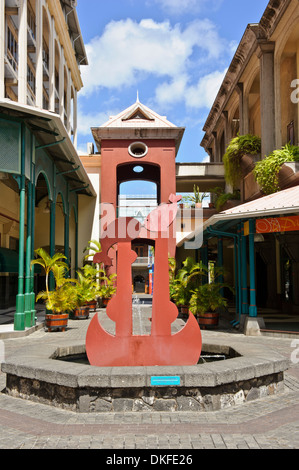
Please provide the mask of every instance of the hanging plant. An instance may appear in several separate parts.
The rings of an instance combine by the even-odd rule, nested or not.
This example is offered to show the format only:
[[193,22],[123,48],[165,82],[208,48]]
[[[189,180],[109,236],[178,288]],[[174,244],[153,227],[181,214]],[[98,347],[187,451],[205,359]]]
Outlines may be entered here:
[[232,193],[225,193],[225,192],[218,197],[215,202],[215,207],[218,212],[220,212],[225,204],[230,200],[239,200],[241,199],[240,192],[239,190],[236,190]]
[[225,153],[223,157],[224,166],[225,170],[225,178],[227,183],[231,185],[233,189],[237,189],[242,175],[241,167],[240,164],[242,156],[249,154],[259,154],[261,151],[261,141],[260,137],[254,135],[248,134],[240,136],[238,133],[237,137],[233,138],[227,148]]
[[279,150],[275,150],[264,159],[257,163],[253,172],[255,178],[257,182],[260,186],[264,194],[268,195],[276,192],[280,190],[278,179],[278,175],[281,168],[284,163],[290,162],[299,161],[299,147],[287,144]]

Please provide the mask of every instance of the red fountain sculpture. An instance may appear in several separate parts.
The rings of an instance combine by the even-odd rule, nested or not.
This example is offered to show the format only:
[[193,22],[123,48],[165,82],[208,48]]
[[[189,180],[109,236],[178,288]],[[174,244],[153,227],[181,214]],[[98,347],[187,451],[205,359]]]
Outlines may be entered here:
[[[110,334],[101,325],[96,314],[89,325],[86,337],[86,352],[91,365],[100,367],[113,366],[131,366],[196,365],[201,353],[202,341],[200,328],[194,316],[190,314],[185,326],[175,334],[171,334],[171,324],[177,319],[178,311],[174,303],[170,301],[169,292],[168,237],[168,229],[174,222],[177,211],[177,203],[182,197],[171,195],[169,199],[170,204],[163,204],[149,214],[143,226],[134,218],[120,218],[113,222],[113,229],[114,235],[101,239],[102,251],[94,256],[94,263],[104,263],[106,267],[111,266],[111,259],[108,255],[108,251],[112,246],[117,244],[117,290],[115,296],[109,301],[106,312],[109,318],[115,322],[115,335]],[[132,280],[131,265],[138,255],[132,249],[132,240],[138,238],[155,240],[155,272],[152,311],[151,335],[133,335],[132,306]]]

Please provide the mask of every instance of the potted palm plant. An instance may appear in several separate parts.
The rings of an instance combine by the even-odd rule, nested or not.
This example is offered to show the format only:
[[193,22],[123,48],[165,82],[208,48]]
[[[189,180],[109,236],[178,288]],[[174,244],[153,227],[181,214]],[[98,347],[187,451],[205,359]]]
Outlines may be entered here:
[[96,283],[91,279],[84,276],[79,270],[77,273],[78,279],[75,288],[76,306],[72,313],[72,317],[75,319],[85,319],[89,318],[89,313],[90,309],[89,302],[93,301],[95,296]]
[[204,329],[207,327],[214,327],[218,326],[219,320],[219,309],[227,306],[227,301],[220,292],[223,286],[223,283],[206,283],[198,286],[192,293],[190,301],[190,306],[189,308],[190,312],[196,316],[199,326]]
[[116,274],[112,274],[109,276],[102,276],[100,279],[100,285],[98,291],[100,298],[101,296],[101,301],[103,306],[106,307],[109,301],[115,293],[116,291],[115,281],[117,276]]
[[190,301],[192,289],[194,289],[204,273],[204,268],[202,263],[198,263],[191,257],[187,257],[183,264],[182,268],[178,272],[171,284],[172,288],[172,297],[178,308],[180,313],[184,316],[188,315]]
[[99,288],[101,280],[101,276],[105,275],[105,270],[101,269],[97,265],[93,264],[85,264],[83,268],[81,268],[81,274],[84,278],[86,283],[90,283],[90,295],[88,295],[89,299],[87,300],[85,305],[89,307],[90,310],[96,310],[98,303],[98,299],[100,296]]
[[[40,248],[34,251],[39,258],[35,259],[31,262],[31,265],[40,265],[45,272],[46,279],[45,283],[46,290],[39,293],[36,298],[37,302],[40,298],[45,301],[47,313],[45,317],[46,325],[49,331],[56,329],[65,330],[67,326],[70,311],[74,309],[76,305],[76,299],[74,287],[77,281],[67,277],[68,267],[64,261],[66,258],[63,254],[59,253],[55,254],[52,258],[44,249]],[[55,289],[51,291],[49,289],[49,278],[51,272],[53,274],[55,282]]]

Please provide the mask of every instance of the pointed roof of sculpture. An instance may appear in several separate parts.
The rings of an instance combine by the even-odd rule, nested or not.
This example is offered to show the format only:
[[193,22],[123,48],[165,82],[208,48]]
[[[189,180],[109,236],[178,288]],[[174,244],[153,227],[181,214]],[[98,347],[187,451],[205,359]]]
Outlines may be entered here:
[[99,151],[101,147],[101,140],[106,139],[134,139],[138,138],[149,139],[175,139],[176,142],[177,152],[185,129],[177,126],[167,120],[166,116],[162,116],[150,109],[139,101],[139,95],[137,91],[137,99],[135,103],[115,116],[111,116],[108,121],[97,128],[95,127],[91,128],[92,133]]

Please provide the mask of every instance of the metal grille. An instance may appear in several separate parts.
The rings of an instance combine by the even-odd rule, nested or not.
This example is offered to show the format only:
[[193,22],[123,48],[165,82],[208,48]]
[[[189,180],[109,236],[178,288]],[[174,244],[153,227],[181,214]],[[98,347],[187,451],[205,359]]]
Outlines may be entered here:
[[20,174],[21,170],[21,131],[20,124],[8,121],[0,120],[0,172],[6,172]]

